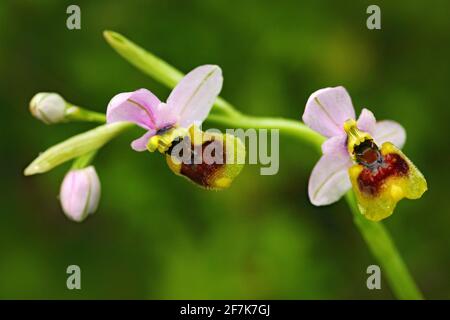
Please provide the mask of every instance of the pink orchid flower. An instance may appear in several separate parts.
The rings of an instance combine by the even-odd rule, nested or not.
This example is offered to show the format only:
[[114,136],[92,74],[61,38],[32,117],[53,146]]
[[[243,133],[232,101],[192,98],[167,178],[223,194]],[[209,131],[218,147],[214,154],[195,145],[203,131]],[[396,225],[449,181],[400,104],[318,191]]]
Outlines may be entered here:
[[[148,131],[143,136],[133,141],[131,145],[135,151],[158,151],[166,156],[168,167],[176,174],[184,177],[199,186],[207,189],[220,190],[228,188],[244,166],[236,161],[228,161],[229,157],[240,154],[245,157],[245,146],[237,137],[227,134],[212,134],[204,133],[198,128],[207,117],[222,87],[223,80],[221,69],[215,65],[203,65],[189,72],[177,85],[170,94],[166,103],[161,102],[156,96],[146,89],[142,89],[132,92],[121,93],[115,96],[110,102],[107,109],[107,122],[127,121],[132,122]],[[205,153],[210,149],[218,150],[217,155],[223,154],[224,156],[220,163],[210,163],[204,160],[209,158]],[[175,151],[172,155],[173,147],[190,145],[190,149],[180,159]],[[194,163],[197,152],[203,155],[201,163]],[[185,155],[188,161],[182,161]],[[187,143],[179,144],[182,140]]]
[[328,139],[322,145],[322,156],[315,166],[310,176],[308,190],[310,201],[317,206],[327,205],[337,201],[353,186],[360,210],[368,219],[378,221],[392,214],[397,202],[404,197],[412,199],[419,198],[426,189],[426,182],[422,175],[412,163],[398,148],[402,148],[406,139],[406,133],[402,126],[396,122],[387,120],[377,122],[372,112],[364,108],[356,122],[355,113],[350,96],[344,87],[335,87],[322,89],[313,93],[308,100],[302,117],[305,124]]
[[180,128],[189,129],[193,124],[200,125],[208,115],[222,87],[223,78],[220,67],[213,65],[204,65],[194,69],[185,76],[172,91],[168,98],[166,103],[161,102],[153,93],[146,89],[140,89],[133,92],[120,93],[113,97],[108,106],[106,114],[108,123],[123,121],[133,122],[147,131],[144,135],[132,142],[131,147],[136,151],[146,151],[149,141],[152,137],[162,135],[168,131],[175,128]]

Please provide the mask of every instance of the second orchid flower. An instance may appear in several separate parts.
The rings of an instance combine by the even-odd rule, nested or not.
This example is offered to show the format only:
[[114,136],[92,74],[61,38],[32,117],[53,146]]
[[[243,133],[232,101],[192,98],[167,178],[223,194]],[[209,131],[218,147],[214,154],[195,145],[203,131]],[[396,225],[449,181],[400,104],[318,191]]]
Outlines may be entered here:
[[308,190],[310,200],[315,205],[328,205],[340,199],[349,189],[353,187],[360,211],[369,220],[378,221],[390,216],[393,212],[397,202],[403,198],[415,199],[420,198],[427,189],[427,184],[425,178],[409,159],[399,149],[405,144],[406,134],[401,124],[388,120],[377,122],[372,112],[364,108],[356,122],[355,113],[350,96],[343,87],[321,89],[311,95],[307,102],[303,116],[303,121],[312,129],[328,138],[322,145],[323,154],[311,173]]

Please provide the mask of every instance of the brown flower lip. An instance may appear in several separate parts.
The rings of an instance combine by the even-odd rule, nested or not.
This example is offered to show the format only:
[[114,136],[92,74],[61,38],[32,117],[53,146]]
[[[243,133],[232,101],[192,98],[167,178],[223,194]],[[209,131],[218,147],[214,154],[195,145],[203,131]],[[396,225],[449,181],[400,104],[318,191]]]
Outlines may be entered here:
[[399,155],[394,153],[390,153],[382,157],[382,162],[374,167],[364,167],[364,168],[359,175],[357,180],[359,189],[363,192],[370,195],[374,196],[378,194],[383,184],[389,177],[396,176],[404,176],[408,174],[409,168],[407,162]]
[[[199,155],[197,153],[198,148],[196,149],[192,144],[191,147],[190,163],[181,162],[180,174],[188,178],[194,182],[202,186],[207,188],[211,187],[211,183],[218,172],[225,164],[225,157],[226,153],[225,146],[220,141],[216,140],[210,140],[204,142],[201,147],[202,163],[196,163],[196,159]],[[205,156],[209,156],[204,154],[204,150],[207,146],[213,144],[220,144],[217,149],[222,150],[218,156],[223,160],[219,163],[214,162],[205,160]],[[167,150],[166,154],[171,155],[172,149],[184,139],[177,139],[172,143],[171,147]],[[211,157],[215,157],[215,154],[211,154]],[[212,149],[216,151],[216,148]],[[181,157],[184,155],[180,155]]]

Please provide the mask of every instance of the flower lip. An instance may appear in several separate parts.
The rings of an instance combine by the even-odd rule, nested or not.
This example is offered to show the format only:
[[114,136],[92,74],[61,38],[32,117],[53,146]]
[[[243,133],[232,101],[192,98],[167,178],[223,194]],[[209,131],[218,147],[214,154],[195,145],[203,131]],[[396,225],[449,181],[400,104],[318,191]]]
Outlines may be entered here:
[[192,126],[184,137],[180,137],[172,143],[172,147],[166,152],[166,160],[169,167],[174,173],[183,177],[192,182],[196,185],[206,189],[221,190],[228,188],[240,172],[242,168],[245,157],[245,146],[240,139],[232,135],[215,132],[203,132],[197,126]]
[[368,219],[374,221],[379,221],[389,216],[393,213],[397,203],[403,198],[412,199],[419,199],[427,189],[427,183],[423,175],[403,153],[390,142],[386,142],[381,145],[380,151],[383,158],[382,163],[372,168],[359,164],[354,164],[348,171],[349,175],[358,204],[361,213]]
[[207,188],[211,188],[211,180],[224,165],[226,152],[225,147],[220,141],[214,140],[210,140],[204,142],[201,146],[201,152],[203,156],[204,151],[209,145],[214,144],[219,147],[221,151],[220,155],[222,159],[221,163],[216,163],[208,164],[204,161],[199,164],[195,164],[195,157],[197,156],[195,148],[191,148],[191,163],[187,164],[182,162],[180,170],[180,173],[196,183]]
[[409,167],[406,161],[399,155],[394,153],[391,153],[384,156],[383,159],[382,164],[375,169],[368,167],[364,168],[359,175],[357,179],[359,189],[363,192],[370,195],[376,195],[380,191],[381,187],[389,177],[396,176],[400,177],[404,176],[408,173]]

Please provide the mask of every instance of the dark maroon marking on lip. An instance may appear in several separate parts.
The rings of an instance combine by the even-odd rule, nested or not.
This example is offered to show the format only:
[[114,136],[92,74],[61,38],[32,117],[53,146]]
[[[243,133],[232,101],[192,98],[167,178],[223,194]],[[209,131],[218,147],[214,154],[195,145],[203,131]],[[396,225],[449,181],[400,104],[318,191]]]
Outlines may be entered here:
[[388,177],[393,176],[403,176],[408,173],[409,167],[406,161],[399,155],[394,153],[390,153],[382,157],[382,161],[381,164],[374,168],[365,166],[357,178],[359,189],[366,194],[375,195],[379,192],[381,187],[383,183]]
[[[225,161],[225,146],[220,141],[214,140],[210,140],[212,141],[207,141],[202,145],[201,150],[202,154],[204,154],[204,150],[208,145],[213,144],[221,144],[217,149],[222,148],[222,162],[218,163],[206,164],[208,163],[195,164],[194,161],[196,156],[195,149],[192,145],[191,152],[191,163],[189,164],[182,163],[180,173],[195,182],[205,187],[210,187],[210,178],[224,165]],[[214,148],[211,156],[214,157],[216,148]],[[203,161],[205,161],[206,154],[204,156]]]

